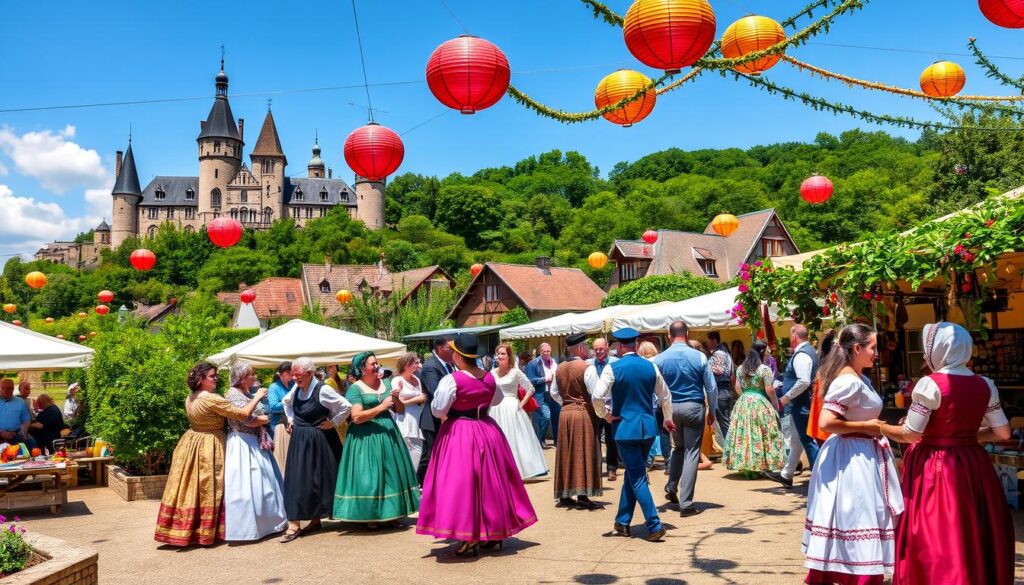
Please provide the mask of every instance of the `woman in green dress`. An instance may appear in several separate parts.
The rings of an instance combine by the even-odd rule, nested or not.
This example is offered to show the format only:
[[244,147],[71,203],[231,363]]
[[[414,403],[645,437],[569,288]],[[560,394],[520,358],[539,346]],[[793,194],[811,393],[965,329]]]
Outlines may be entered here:
[[359,378],[347,390],[346,397],[352,404],[350,424],[339,467],[333,515],[336,519],[349,522],[366,523],[369,529],[377,529],[382,522],[394,527],[399,526],[399,520],[418,511],[420,498],[418,483],[403,439],[391,414],[392,409],[400,413],[404,411],[404,405],[381,379],[380,374],[383,370],[372,352],[362,352],[354,358],[349,375]]
[[753,346],[736,372],[736,391],[740,396],[732,411],[732,424],[726,437],[723,461],[727,469],[740,472],[751,479],[758,477],[762,472],[780,469],[784,464],[784,447],[778,415],[778,403],[773,386],[773,376],[766,359],[767,344],[758,340]]

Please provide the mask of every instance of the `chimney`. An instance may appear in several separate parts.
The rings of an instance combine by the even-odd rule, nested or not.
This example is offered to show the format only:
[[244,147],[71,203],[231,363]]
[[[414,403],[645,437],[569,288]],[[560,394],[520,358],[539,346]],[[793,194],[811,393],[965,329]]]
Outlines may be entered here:
[[239,117],[238,122],[238,129],[240,138],[243,142],[244,144],[244,119]]
[[327,178],[330,179],[332,178],[333,174],[333,170],[332,168],[328,168],[327,171]]
[[546,270],[550,269],[550,257],[546,256],[537,256],[535,259],[535,264],[537,268],[542,270]]
[[123,152],[119,150],[116,151],[115,174],[115,180],[120,174],[121,168],[122,166]]

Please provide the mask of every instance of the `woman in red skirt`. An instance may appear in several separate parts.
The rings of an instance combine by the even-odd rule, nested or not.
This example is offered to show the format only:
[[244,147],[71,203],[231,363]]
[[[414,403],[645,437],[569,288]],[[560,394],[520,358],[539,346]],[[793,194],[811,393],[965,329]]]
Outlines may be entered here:
[[933,373],[921,379],[913,390],[910,411],[903,426],[881,424],[882,433],[892,440],[914,444],[905,452],[902,485],[905,507],[896,529],[894,585],[941,583],[945,585],[1011,585],[1014,581],[1014,527],[1004,494],[988,456],[979,443],[1009,439],[1010,427],[1001,407],[997,390],[991,380],[974,374],[965,366],[971,357],[973,343],[969,332],[958,325],[941,322],[924,327],[924,358]]

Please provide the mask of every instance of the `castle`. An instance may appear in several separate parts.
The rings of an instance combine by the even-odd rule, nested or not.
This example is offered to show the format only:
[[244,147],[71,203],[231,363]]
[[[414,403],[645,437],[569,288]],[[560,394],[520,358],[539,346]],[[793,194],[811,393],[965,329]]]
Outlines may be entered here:
[[172,222],[185,231],[199,231],[214,218],[225,216],[235,219],[245,228],[268,229],[274,220],[291,216],[299,228],[310,220],[324,216],[333,206],[345,206],[351,216],[362,221],[368,228],[378,229],[384,226],[384,182],[356,177],[354,190],[343,180],[334,178],[322,159],[318,140],[314,143],[305,178],[290,178],[286,173],[287,159],[282,149],[273,115],[269,108],[250,156],[251,167],[243,163],[244,119],[235,120],[228,99],[228,79],[221,61],[221,71],[215,77],[216,96],[206,121],[201,121],[198,138],[198,176],[156,176],[142,189],[130,139],[126,151],[116,153],[115,184],[112,190],[113,206],[112,225],[108,228],[105,222],[96,229],[93,243],[53,242],[36,252],[36,259],[48,259],[80,268],[98,264],[100,248],[120,246],[128,237],[152,237],[161,223]]

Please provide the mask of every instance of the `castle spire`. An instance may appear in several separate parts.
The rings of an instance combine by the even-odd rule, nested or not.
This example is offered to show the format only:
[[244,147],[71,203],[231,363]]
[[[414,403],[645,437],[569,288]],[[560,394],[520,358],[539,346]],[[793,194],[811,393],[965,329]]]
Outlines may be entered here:
[[316,133],[314,144],[312,150],[313,157],[310,160],[307,167],[309,178],[324,178],[325,164],[321,157],[321,150],[318,141],[318,133]]
[[129,144],[126,151],[114,186],[112,190],[112,195],[135,195],[142,196],[142,191],[138,176],[131,143],[129,139]]
[[285,158],[272,112],[269,108],[251,156],[254,157],[270,157]]
[[224,70],[223,46],[222,48],[221,69],[215,78],[216,98],[206,121],[201,124],[201,132],[197,139],[210,138],[230,138],[241,142],[242,138],[235,121],[227,97],[228,77]]

